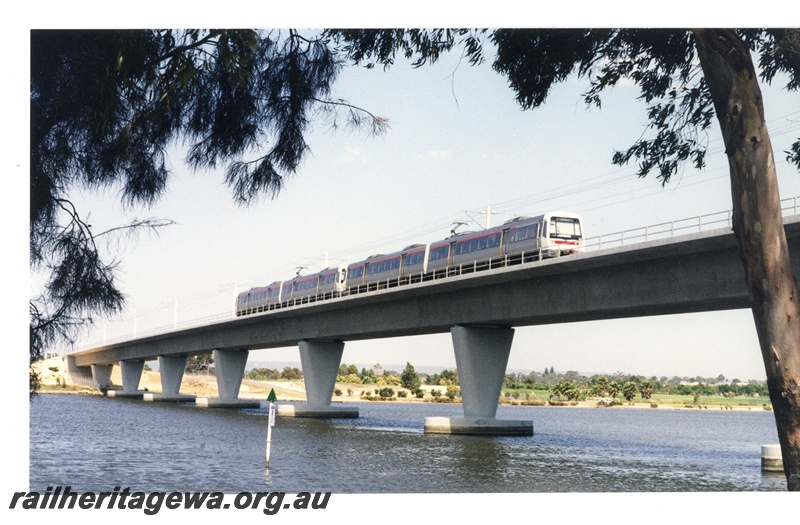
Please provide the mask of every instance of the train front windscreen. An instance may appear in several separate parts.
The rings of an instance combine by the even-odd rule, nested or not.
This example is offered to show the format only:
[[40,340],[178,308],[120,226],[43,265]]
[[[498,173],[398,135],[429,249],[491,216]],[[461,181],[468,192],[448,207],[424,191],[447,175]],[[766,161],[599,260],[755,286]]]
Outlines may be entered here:
[[550,238],[571,239],[581,239],[581,230],[580,221],[575,218],[552,217],[550,221]]

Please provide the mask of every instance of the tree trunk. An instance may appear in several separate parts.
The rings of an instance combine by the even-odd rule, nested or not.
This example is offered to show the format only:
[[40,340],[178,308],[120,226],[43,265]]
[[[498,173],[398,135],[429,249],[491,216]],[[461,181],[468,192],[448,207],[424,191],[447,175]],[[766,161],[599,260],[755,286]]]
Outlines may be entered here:
[[694,32],[701,66],[712,97],[724,140],[730,168],[734,230],[744,265],[754,319],[765,367],[770,396],[775,416],[789,490],[800,491],[800,312],[797,280],[793,273],[781,213],[777,177],[770,140],[764,119],[762,96],[749,50],[733,30],[698,30]]

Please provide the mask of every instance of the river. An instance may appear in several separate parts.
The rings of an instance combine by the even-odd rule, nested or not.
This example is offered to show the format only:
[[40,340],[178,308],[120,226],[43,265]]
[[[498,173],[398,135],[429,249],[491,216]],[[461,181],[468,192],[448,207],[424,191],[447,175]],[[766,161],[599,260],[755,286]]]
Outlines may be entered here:
[[229,410],[96,397],[42,394],[30,403],[30,489],[43,491],[49,486],[69,486],[78,491],[108,491],[117,485],[143,491],[239,491],[332,492],[337,494],[402,493],[472,493],[784,491],[784,477],[760,472],[760,445],[778,442],[773,413],[759,410],[748,411],[499,406],[498,419],[533,419],[535,434],[530,437],[492,437],[425,435],[422,429],[424,416],[463,416],[461,405],[396,403],[358,403],[360,419],[322,420],[280,417],[273,428],[270,468],[265,470],[267,409]]

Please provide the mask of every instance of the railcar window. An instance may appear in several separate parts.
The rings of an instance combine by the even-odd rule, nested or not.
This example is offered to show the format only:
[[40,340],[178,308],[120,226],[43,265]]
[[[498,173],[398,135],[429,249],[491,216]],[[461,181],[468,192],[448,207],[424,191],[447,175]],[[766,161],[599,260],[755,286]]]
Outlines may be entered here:
[[296,288],[298,291],[311,289],[316,288],[319,280],[318,278],[313,278],[315,279],[310,279],[305,281],[301,281],[297,283]]
[[269,296],[272,297],[277,297],[279,294],[279,288],[276,287],[269,290]]
[[351,268],[348,272],[348,278],[350,279],[357,278],[363,276],[364,269],[363,265],[355,268]]
[[501,234],[497,233],[495,234],[457,243],[455,253],[459,255],[494,247],[499,245]]
[[415,253],[406,255],[406,265],[412,265],[421,264],[424,259],[424,252],[419,252]]
[[429,257],[429,260],[432,261],[440,259],[447,259],[449,252],[449,245],[444,245],[435,249],[431,249]]
[[577,219],[569,218],[553,217],[550,221],[550,237],[577,239],[581,238],[580,223]]
[[381,273],[399,268],[400,262],[400,257],[395,257],[395,258],[374,263],[370,263],[368,270],[368,274],[372,275],[377,273]]
[[535,238],[537,233],[537,224],[533,224],[525,227],[518,228],[511,231],[509,235],[509,242],[513,243]]
[[329,285],[334,283],[335,281],[336,274],[334,273],[330,273],[332,274],[325,275],[320,278],[320,285]]

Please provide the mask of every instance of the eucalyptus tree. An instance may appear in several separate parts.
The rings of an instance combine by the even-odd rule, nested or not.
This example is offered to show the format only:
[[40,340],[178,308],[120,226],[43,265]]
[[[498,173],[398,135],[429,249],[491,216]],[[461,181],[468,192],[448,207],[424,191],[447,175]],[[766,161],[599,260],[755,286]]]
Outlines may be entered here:
[[[698,169],[704,167],[707,146],[703,138],[715,119],[722,133],[729,165],[733,213],[733,228],[739,247],[775,415],[789,490],[800,490],[800,291],[791,264],[782,220],[776,170],[764,112],[759,81],[770,83],[779,75],[788,78],[786,89],[796,91],[800,85],[800,30],[796,29],[604,29],[526,29],[340,30],[328,32],[357,65],[390,67],[399,55],[409,59],[414,67],[436,62],[442,54],[458,47],[469,64],[482,64],[488,46],[493,48],[493,69],[506,77],[522,109],[541,106],[556,84],[576,75],[589,81],[584,96],[586,104],[601,107],[601,93],[623,81],[631,81],[640,89],[650,123],[650,133],[642,136],[627,149],[613,154],[612,163],[623,165],[636,160],[640,177],[653,173],[666,185],[686,161]],[[800,168],[800,139],[785,153],[788,161]],[[760,74],[756,71],[752,53],[758,56]]]
[[[80,329],[92,323],[94,316],[116,314],[123,308],[124,298],[115,279],[115,249],[104,249],[103,238],[160,229],[171,222],[157,219],[134,220],[108,232],[94,232],[83,211],[76,208],[70,199],[75,191],[114,188],[129,209],[154,203],[166,191],[171,173],[166,151],[175,144],[185,144],[186,163],[194,169],[222,167],[236,203],[248,204],[264,196],[275,197],[310,150],[304,138],[312,122],[324,121],[333,126],[350,124],[381,132],[387,122],[340,100],[330,99],[331,88],[343,65],[326,41],[294,31],[218,30],[137,30],[123,31],[33,30],[30,41],[30,268],[41,287],[29,301],[31,362],[39,358],[46,347],[73,343]],[[31,392],[37,388],[37,376],[31,373]]]

